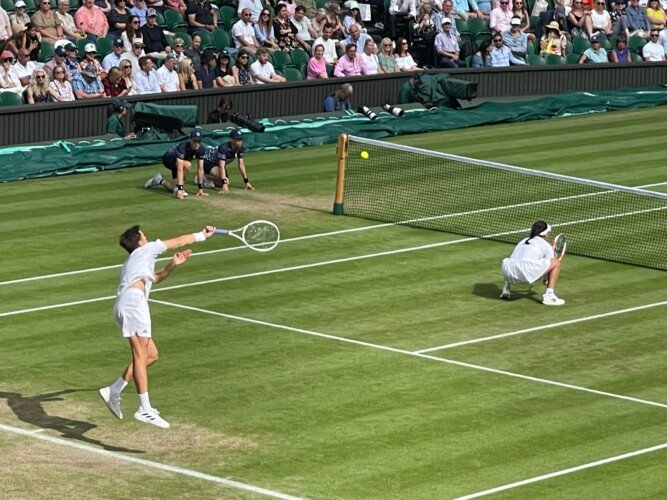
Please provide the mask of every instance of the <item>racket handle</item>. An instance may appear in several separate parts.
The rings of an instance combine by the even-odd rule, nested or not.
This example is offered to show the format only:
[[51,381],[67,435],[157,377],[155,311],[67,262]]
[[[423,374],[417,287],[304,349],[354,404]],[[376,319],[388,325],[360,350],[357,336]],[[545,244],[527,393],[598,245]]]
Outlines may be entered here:
[[229,230],[223,229],[216,229],[215,232],[217,234],[222,234],[222,235],[230,233],[229,232]]

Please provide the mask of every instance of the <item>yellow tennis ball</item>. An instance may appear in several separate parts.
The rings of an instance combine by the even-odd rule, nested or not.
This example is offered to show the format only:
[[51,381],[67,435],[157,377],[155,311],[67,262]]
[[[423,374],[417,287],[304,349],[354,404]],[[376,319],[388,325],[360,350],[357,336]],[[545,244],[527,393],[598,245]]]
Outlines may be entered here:
[[368,152],[364,151],[363,150],[360,154],[360,157],[365,160],[369,158],[369,156]]

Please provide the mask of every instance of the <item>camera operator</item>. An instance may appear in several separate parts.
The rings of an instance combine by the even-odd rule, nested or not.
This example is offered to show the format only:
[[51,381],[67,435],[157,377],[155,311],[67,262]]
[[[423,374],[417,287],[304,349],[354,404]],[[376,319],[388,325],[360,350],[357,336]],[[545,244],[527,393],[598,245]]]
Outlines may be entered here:
[[224,123],[230,121],[232,116],[233,104],[231,98],[225,96],[220,99],[219,103],[217,108],[213,110],[208,114],[207,123],[208,124]]
[[252,190],[254,189],[248,178],[243,157],[245,150],[243,146],[243,135],[240,129],[236,128],[230,132],[228,141],[216,147],[208,149],[204,157],[205,187],[211,187],[215,186],[221,188],[219,194],[228,194],[229,190],[229,181],[226,166],[238,157],[238,167],[245,185],[245,189]]

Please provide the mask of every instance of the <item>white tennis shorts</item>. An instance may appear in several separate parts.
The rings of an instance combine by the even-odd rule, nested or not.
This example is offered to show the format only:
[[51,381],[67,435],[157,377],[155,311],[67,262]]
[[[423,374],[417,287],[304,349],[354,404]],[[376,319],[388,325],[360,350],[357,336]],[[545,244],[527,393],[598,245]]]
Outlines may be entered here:
[[151,338],[151,320],[149,308],[147,300],[144,294],[141,290],[134,288],[129,288],[122,293],[117,299],[113,311],[114,319],[124,338],[129,338],[134,335],[147,338]]
[[505,281],[509,283],[533,283],[541,278],[547,271],[551,264],[551,260],[548,258],[536,260],[531,259],[521,260],[517,260],[506,258],[502,260],[502,273]]

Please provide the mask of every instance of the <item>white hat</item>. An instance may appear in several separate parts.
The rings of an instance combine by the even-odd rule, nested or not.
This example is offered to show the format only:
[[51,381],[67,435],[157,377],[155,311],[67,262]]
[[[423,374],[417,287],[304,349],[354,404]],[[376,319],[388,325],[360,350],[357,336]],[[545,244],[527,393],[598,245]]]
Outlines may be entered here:
[[350,0],[346,2],[344,4],[345,8],[346,7],[350,10],[355,9],[359,9],[359,5],[357,1],[353,0]]
[[85,45],[84,50],[85,53],[96,52],[97,52],[96,45],[93,43],[89,43]]
[[15,8],[27,7],[24,1],[22,0],[20,0],[15,3]]

